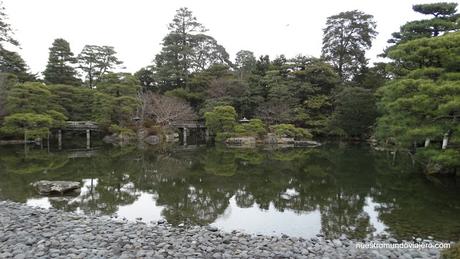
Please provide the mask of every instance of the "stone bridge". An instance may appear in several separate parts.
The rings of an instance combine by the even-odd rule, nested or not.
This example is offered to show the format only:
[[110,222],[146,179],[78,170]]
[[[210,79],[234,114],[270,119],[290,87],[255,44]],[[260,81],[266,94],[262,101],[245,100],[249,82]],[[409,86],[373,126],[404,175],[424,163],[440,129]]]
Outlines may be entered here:
[[86,131],[86,148],[90,150],[91,144],[91,131],[101,131],[101,129],[97,123],[96,122],[88,121],[66,121],[66,122],[62,127],[58,129],[58,143],[59,149],[62,149],[62,131]]
[[170,126],[181,131],[182,131],[184,145],[187,145],[187,137],[190,133],[190,129],[198,130],[197,131],[199,134],[200,132],[205,134],[205,138],[208,139],[209,135],[208,131],[205,125],[205,122],[200,120],[187,120],[185,121],[176,121],[171,123]]

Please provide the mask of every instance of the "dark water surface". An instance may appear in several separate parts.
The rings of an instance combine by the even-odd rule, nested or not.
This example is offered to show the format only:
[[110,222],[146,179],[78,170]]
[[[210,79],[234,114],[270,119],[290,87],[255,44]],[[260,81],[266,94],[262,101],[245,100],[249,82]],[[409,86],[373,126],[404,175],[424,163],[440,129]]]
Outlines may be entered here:
[[[217,147],[176,146],[157,150],[139,150],[131,147],[117,148],[102,148],[90,151],[63,151],[29,150],[26,155],[21,147],[0,147],[0,199],[7,199],[42,207],[52,207],[64,210],[100,215],[116,215],[133,220],[140,217],[146,222],[163,218],[173,224],[211,224],[226,230],[240,229],[247,232],[278,235],[282,233],[295,236],[310,237],[320,233],[332,238],[345,234],[354,238],[362,238],[372,234],[387,233],[397,238],[428,237],[443,240],[460,240],[460,187],[455,178],[439,179],[422,176],[407,157],[399,156],[393,164],[392,155],[373,151],[365,146],[340,146],[334,145],[313,149],[252,150]],[[29,184],[38,180],[68,180],[81,181],[83,187],[79,196],[71,197],[40,197]]]

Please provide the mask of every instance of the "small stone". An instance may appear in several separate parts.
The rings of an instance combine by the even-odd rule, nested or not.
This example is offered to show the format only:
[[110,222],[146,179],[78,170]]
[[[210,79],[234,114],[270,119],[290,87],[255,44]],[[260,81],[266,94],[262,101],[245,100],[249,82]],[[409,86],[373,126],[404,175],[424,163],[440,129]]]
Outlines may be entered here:
[[333,246],[340,247],[342,246],[342,242],[340,240],[336,239],[331,242],[335,245]]
[[394,238],[390,238],[387,240],[391,243],[398,243],[398,241]]
[[207,230],[213,232],[219,231],[218,230],[218,228],[214,226],[207,226]]

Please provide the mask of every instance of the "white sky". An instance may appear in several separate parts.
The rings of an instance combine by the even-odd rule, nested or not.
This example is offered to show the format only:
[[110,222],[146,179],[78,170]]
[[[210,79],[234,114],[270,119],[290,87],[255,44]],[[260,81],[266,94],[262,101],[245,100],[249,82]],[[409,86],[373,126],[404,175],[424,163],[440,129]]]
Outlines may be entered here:
[[133,72],[151,63],[154,57],[161,49],[161,41],[167,33],[167,25],[172,19],[177,9],[181,7],[188,7],[203,25],[209,29],[208,33],[224,46],[233,59],[240,49],[252,50],[257,55],[268,54],[273,58],[277,55],[284,54],[289,58],[299,54],[319,56],[321,52],[322,31],[327,17],[343,11],[357,9],[373,15],[377,23],[379,35],[374,42],[374,46],[367,56],[373,60],[383,50],[390,35],[406,22],[424,17],[414,13],[411,8],[413,4],[439,2],[434,0],[295,0],[140,0],[2,0],[16,34],[15,38],[20,41],[22,48],[19,52],[34,73],[43,71],[47,62],[49,48],[55,38],[63,38],[69,41],[73,52],[77,55],[86,44],[107,45],[114,46],[119,58],[123,61],[127,72]]

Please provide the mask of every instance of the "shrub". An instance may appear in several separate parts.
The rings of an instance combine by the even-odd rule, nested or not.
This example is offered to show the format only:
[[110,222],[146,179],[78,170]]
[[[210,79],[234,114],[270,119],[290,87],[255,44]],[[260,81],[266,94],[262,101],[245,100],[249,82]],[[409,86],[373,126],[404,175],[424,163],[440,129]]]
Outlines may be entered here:
[[239,136],[252,136],[256,137],[261,138],[267,133],[267,131],[264,124],[263,123],[260,119],[252,119],[247,123],[235,125],[234,132]]
[[308,130],[302,128],[298,128],[291,124],[277,124],[279,125],[274,125],[270,127],[272,132],[274,133],[279,137],[287,137],[299,139],[308,139],[312,138],[312,136]]
[[122,127],[118,125],[114,124],[112,124],[109,128],[109,132],[114,133],[119,135],[130,136],[134,136],[135,134],[135,132],[131,129]]
[[448,249],[443,251],[442,256],[441,258],[446,259],[455,259],[460,258],[460,242],[455,243],[452,247]]
[[236,119],[237,115],[234,107],[230,106],[215,106],[212,112],[205,112],[206,125],[209,130],[214,134],[225,132],[233,132],[234,128],[236,124]]

